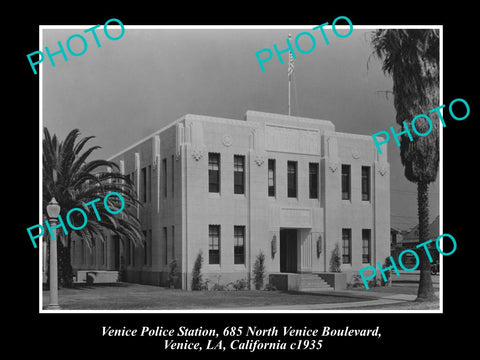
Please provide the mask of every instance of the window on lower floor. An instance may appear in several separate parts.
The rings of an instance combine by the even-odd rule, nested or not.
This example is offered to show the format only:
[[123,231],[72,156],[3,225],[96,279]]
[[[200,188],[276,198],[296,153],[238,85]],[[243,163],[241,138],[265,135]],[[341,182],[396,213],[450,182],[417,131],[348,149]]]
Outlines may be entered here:
[[220,225],[209,225],[209,264],[220,264]]
[[371,253],[371,230],[369,229],[362,229],[362,263],[370,263]]
[[163,227],[163,236],[165,248],[164,247],[165,256],[164,261],[165,259],[165,264],[168,264],[168,238],[167,227]]
[[342,230],[342,263],[345,264],[351,264],[351,229],[347,229],[345,228],[343,229]]
[[244,264],[245,262],[245,226],[234,226],[234,264]]

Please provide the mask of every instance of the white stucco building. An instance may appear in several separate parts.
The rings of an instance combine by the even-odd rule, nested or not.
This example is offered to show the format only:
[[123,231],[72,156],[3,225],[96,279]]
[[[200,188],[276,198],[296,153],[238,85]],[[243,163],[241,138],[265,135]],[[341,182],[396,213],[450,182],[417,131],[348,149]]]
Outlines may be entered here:
[[247,111],[244,121],[195,115],[186,115],[112,157],[123,173],[133,177],[142,206],[137,209],[147,241],[145,247],[136,248],[127,242],[123,245],[116,238],[96,247],[95,253],[88,253],[80,242],[74,246],[73,265],[75,269],[118,270],[125,265],[127,281],[165,286],[167,282],[170,261],[176,259],[179,272],[178,287],[189,290],[193,265],[200,250],[204,259],[202,270],[203,278],[222,283],[249,278],[256,258],[261,251],[265,254],[265,263],[268,274],[293,274],[288,280],[288,288],[314,287],[312,280],[329,271],[331,254],[337,243],[340,249],[342,262],[341,269],[348,277],[362,267],[384,261],[390,254],[390,192],[389,169],[386,153],[379,155],[370,136],[336,132],[333,124],[329,121],[266,113]]

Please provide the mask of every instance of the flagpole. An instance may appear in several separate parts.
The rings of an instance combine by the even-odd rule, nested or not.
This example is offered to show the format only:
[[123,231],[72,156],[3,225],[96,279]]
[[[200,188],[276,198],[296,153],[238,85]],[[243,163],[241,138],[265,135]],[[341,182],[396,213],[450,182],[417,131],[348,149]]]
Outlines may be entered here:
[[[292,74],[288,73],[288,116],[291,116],[291,75]],[[291,50],[289,53],[289,65],[288,65],[290,68],[291,54]],[[288,35],[289,41],[291,38],[291,34]]]

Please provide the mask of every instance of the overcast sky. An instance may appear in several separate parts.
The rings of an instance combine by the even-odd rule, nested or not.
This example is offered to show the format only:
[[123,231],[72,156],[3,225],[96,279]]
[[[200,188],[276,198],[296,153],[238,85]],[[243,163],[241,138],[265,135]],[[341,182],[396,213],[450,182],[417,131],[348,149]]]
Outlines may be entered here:
[[[62,140],[73,128],[78,128],[83,136],[96,135],[90,144],[103,146],[92,157],[107,158],[187,113],[238,119],[242,119],[247,110],[287,114],[287,52],[282,66],[275,55],[271,61],[265,63],[266,72],[262,72],[254,53],[277,44],[280,49],[287,47],[285,40],[290,32],[293,38],[302,31],[312,31],[313,24],[302,29],[134,29],[127,26],[123,37],[116,41],[109,40],[100,28],[96,31],[101,45],[99,49],[90,34],[84,34],[89,44],[85,55],[74,57],[67,53],[69,59],[66,63],[61,55],[55,56],[56,67],[52,67],[46,58],[43,68],[43,125]],[[328,120],[334,124],[337,131],[370,135],[396,124],[392,96],[385,97],[384,90],[392,90],[392,80],[381,72],[381,62],[371,54],[372,48],[369,41],[371,30],[357,29],[347,38],[336,37],[328,28],[326,34],[331,44],[326,45],[319,31],[312,32],[316,40],[316,48],[309,54],[297,53],[292,103],[292,115]],[[388,157],[391,167],[391,225],[401,229],[407,229],[417,224],[416,185],[405,180],[398,149],[393,139],[388,146]],[[83,29],[43,29],[44,46],[48,46],[52,52],[58,50],[58,41],[64,43],[73,34],[83,33]],[[430,187],[430,222],[439,214],[439,193],[438,180]],[[71,45],[73,50],[79,53],[82,49],[80,39],[73,39]],[[311,45],[307,36],[301,36],[300,46],[307,50]],[[112,36],[118,36],[119,31],[108,28]]]

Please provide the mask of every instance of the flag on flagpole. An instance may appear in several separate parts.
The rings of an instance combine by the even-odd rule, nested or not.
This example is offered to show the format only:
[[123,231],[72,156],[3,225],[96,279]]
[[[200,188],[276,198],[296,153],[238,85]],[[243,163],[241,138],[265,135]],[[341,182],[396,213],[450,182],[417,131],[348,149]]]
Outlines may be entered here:
[[[289,57],[288,68],[287,73],[288,71],[288,77],[290,81],[293,75],[294,69],[294,58],[292,54],[292,51],[289,51]],[[291,34],[288,34],[289,41],[292,38]]]
[[289,51],[289,55],[288,72],[288,76],[290,80],[292,76],[294,71],[294,59],[292,55],[291,51]]

